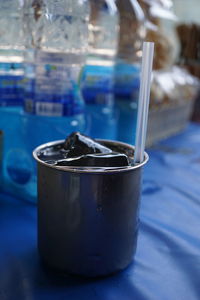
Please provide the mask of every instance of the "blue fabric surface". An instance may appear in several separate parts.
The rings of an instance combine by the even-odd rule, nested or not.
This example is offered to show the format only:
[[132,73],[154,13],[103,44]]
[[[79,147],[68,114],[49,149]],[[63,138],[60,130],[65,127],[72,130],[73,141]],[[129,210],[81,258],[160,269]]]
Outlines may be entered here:
[[171,138],[159,144],[149,151],[150,160],[144,171],[144,180],[140,216],[141,222],[137,250],[134,262],[124,271],[111,277],[95,280],[85,280],[72,277],[62,277],[47,270],[41,265],[37,251],[36,218],[36,207],[4,195],[0,196],[0,300],[8,300],[50,299],[98,300],[195,300],[200,298],[200,161],[200,126],[191,124],[184,132],[176,137]]

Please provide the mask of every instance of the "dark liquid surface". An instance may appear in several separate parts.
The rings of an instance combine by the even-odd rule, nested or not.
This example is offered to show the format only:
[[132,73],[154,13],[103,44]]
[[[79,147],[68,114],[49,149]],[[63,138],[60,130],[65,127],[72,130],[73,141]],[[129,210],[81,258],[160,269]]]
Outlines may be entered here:
[[121,147],[116,144],[112,143],[101,143],[79,133],[75,132],[70,135],[65,141],[65,142],[58,145],[51,146],[47,148],[42,149],[38,154],[38,158],[47,163],[51,165],[63,167],[71,166],[78,167],[98,167],[102,168],[117,167],[124,167],[133,165],[133,150]]

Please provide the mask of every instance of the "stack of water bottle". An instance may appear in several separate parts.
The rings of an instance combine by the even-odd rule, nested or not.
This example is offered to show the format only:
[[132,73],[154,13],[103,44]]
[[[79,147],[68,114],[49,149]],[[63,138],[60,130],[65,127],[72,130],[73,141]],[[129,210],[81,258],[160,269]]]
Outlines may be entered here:
[[[79,131],[96,138],[115,139],[134,144],[133,136],[136,126],[141,50],[141,43],[144,36],[144,15],[136,0],[88,0],[22,0],[9,0],[0,2],[0,118],[1,190],[8,192],[30,201],[36,201],[36,167],[32,157],[32,152],[35,147],[45,142],[62,139],[73,131]],[[127,26],[133,31],[133,36],[127,36]]]

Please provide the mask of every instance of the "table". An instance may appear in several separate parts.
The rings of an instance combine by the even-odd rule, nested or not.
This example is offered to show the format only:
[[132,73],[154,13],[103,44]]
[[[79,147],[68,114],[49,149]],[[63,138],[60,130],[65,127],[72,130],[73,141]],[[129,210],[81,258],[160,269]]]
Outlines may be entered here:
[[89,280],[56,274],[42,266],[37,253],[36,212],[36,206],[2,194],[0,196],[0,300],[43,300],[48,299],[93,300],[195,300],[200,298],[200,156],[200,125],[190,124],[186,130],[176,137],[171,138],[160,143],[149,150],[150,160],[144,171],[144,180],[140,214],[141,223],[135,260],[126,270],[111,277]]

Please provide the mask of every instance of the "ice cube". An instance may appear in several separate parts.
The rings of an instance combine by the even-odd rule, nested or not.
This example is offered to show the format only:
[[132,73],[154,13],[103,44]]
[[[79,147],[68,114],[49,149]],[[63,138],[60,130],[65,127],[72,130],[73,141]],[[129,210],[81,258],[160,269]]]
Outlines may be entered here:
[[112,150],[105,146],[88,137],[88,136],[83,135],[78,132],[73,132],[65,141],[63,148],[67,151],[67,157],[78,157],[84,155],[98,153],[104,153],[104,154],[113,152],[112,151]]
[[121,167],[128,166],[129,162],[127,156],[123,154],[112,152],[113,153],[108,153],[104,154],[100,153],[101,154],[91,154],[83,155],[78,157],[65,159],[63,160],[57,161],[57,166],[70,166],[89,167]]

